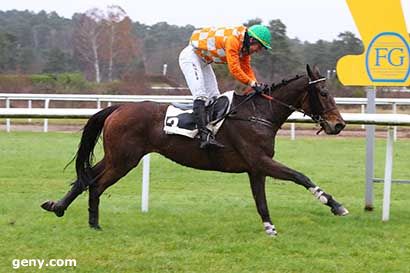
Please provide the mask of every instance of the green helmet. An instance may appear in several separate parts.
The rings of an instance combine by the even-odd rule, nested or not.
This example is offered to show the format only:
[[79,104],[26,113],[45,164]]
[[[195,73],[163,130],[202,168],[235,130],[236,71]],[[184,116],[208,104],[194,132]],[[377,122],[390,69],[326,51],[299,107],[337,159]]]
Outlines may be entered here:
[[259,25],[254,25],[248,28],[248,34],[252,37],[258,40],[264,47],[268,49],[272,49],[271,46],[271,34],[269,30],[266,26],[258,24]]

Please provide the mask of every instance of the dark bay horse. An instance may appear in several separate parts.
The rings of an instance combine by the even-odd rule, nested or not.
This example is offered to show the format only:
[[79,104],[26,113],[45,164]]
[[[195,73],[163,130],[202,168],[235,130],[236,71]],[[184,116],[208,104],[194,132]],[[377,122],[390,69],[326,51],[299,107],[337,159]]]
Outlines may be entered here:
[[[177,135],[168,135],[163,132],[163,125],[167,104],[147,102],[110,106],[95,114],[89,119],[84,128],[76,157],[76,168],[77,178],[69,192],[59,201],[47,201],[42,204],[42,208],[61,217],[74,199],[85,190],[89,188],[89,224],[92,228],[99,229],[99,197],[107,188],[115,183],[137,165],[146,153],[157,152],[180,164],[198,169],[248,174],[254,199],[267,235],[277,235],[269,214],[265,193],[265,179],[267,175],[273,178],[292,181],[306,188],[321,202],[329,207],[334,215],[345,215],[349,212],[329,194],[320,189],[306,176],[273,160],[276,133],[294,110],[301,111],[316,121],[327,134],[337,134],[345,127],[345,123],[336,107],[334,99],[327,91],[325,80],[319,73],[318,69],[307,66],[307,75],[296,77],[269,89],[263,94],[256,94],[245,96],[234,95],[233,108],[241,104],[237,109],[226,118],[216,137],[218,141],[224,144],[225,148],[219,149],[203,150],[199,148],[199,140]],[[103,130],[104,158],[96,164],[92,165],[93,150]]]

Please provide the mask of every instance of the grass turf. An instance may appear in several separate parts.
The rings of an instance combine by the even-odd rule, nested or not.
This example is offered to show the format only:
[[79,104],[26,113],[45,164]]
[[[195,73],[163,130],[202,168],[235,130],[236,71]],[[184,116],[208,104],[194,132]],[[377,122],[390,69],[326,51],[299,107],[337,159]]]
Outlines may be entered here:
[[[394,184],[392,188],[391,220],[385,223],[381,222],[382,184],[375,184],[375,212],[369,213],[363,212],[365,143],[363,139],[348,139],[335,137],[303,138],[291,141],[286,138],[277,138],[276,159],[304,173],[348,208],[351,214],[346,217],[335,217],[307,191],[295,184],[268,178],[267,195],[272,219],[279,232],[278,238],[270,238],[265,235],[251,195],[247,175],[200,171],[180,166],[158,155],[152,155],[151,167],[150,212],[140,213],[141,171],[140,165],[103,194],[100,205],[100,222],[103,228],[102,232],[90,230],[87,223],[87,192],[78,197],[62,219],[41,210],[39,206],[43,200],[61,198],[69,188],[69,184],[75,176],[72,164],[63,173],[63,167],[74,156],[79,139],[79,134],[65,133],[0,133],[0,272],[13,272],[12,259],[76,259],[77,267],[45,267],[41,271],[47,272],[301,272],[409,272],[410,240],[407,235],[410,224],[410,185]],[[410,140],[399,140],[395,144],[394,179],[409,179]],[[383,177],[385,141],[378,139],[376,149],[376,177]],[[36,272],[41,270],[33,267],[21,267],[18,272]],[[101,146],[97,154],[101,155]]]

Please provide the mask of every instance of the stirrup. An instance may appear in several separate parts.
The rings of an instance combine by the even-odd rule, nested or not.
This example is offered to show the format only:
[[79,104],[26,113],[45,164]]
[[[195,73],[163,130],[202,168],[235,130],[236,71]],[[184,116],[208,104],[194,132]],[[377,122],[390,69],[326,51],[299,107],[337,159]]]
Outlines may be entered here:
[[205,140],[204,138],[203,140],[203,135],[201,135],[201,139],[200,148],[203,149],[212,148],[210,147],[219,148],[224,148],[225,146],[217,141],[210,131],[205,131],[207,132],[201,132],[201,134],[206,134]]

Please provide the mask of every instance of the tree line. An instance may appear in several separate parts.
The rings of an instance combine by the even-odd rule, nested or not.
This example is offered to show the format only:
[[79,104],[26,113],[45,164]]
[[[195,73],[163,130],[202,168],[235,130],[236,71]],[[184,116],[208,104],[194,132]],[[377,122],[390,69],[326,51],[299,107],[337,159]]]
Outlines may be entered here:
[[[74,72],[81,73],[87,80],[96,82],[129,81],[136,83],[141,82],[148,75],[162,74],[163,64],[167,64],[167,76],[182,85],[186,85],[178,65],[178,54],[186,46],[195,27],[191,25],[181,26],[171,25],[165,22],[148,25],[132,21],[123,9],[117,6],[112,6],[104,10],[94,9],[74,14],[71,19],[63,18],[55,12],[48,13],[44,11],[36,13],[28,11],[0,11],[0,74],[39,74],[43,73],[54,74]],[[255,55],[252,60],[257,78],[265,82],[276,82],[299,73],[304,73],[305,64],[318,64],[325,76],[332,76],[338,59],[347,54],[360,54],[363,50],[362,42],[351,32],[339,33],[338,38],[331,41],[319,40],[315,43],[288,38],[285,24],[278,18],[264,23],[259,17],[242,23],[248,26],[260,23],[266,24],[272,32],[272,50]],[[225,66],[215,65],[215,70],[217,74],[221,90],[236,88],[238,83],[231,78]]]

